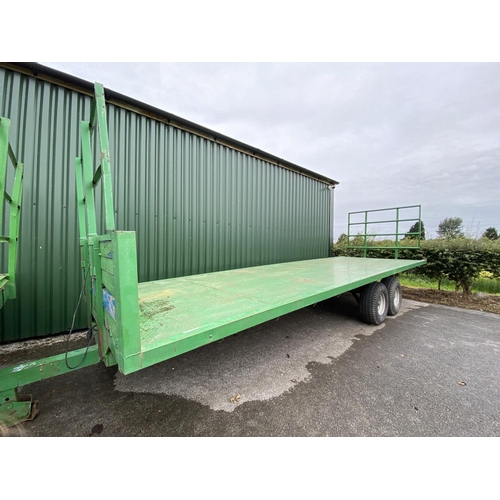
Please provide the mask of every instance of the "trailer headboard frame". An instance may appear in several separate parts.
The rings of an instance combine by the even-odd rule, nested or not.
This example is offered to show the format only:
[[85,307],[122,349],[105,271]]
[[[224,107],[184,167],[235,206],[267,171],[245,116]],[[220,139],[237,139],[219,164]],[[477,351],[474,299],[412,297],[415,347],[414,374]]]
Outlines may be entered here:
[[[80,235],[81,259],[87,298],[87,321],[91,328],[95,325],[100,356],[107,366],[118,365],[122,372],[127,358],[135,358],[140,352],[140,339],[137,335],[139,314],[136,236],[134,231],[115,231],[113,194],[111,180],[109,144],[104,89],[101,84],[96,83],[89,121],[81,121],[81,138],[82,156],[75,158],[77,203]],[[96,211],[94,191],[102,180],[106,235],[97,235]],[[97,130],[101,164],[94,172],[91,148],[92,135]]]

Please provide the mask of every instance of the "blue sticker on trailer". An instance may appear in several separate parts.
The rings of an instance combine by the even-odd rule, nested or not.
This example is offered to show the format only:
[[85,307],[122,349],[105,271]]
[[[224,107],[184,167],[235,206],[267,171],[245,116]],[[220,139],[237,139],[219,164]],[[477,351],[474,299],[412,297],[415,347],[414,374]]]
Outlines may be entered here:
[[[103,305],[105,309],[114,320],[116,321],[115,299],[107,289],[104,286],[102,290],[103,292]],[[94,285],[95,281],[93,278],[91,286],[92,295],[93,293],[95,296],[95,289]]]
[[103,303],[104,307],[106,310],[114,320],[116,320],[115,301],[115,299],[106,288],[103,288]]

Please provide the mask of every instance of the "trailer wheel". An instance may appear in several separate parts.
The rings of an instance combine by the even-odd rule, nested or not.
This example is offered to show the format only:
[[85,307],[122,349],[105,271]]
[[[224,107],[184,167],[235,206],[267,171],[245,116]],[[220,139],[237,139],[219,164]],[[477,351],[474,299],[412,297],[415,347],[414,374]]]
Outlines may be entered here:
[[385,278],[380,281],[385,284],[389,294],[389,300],[388,315],[392,316],[396,315],[399,311],[401,307],[402,301],[402,290],[400,282],[397,276],[396,275]]
[[369,324],[380,325],[386,318],[388,312],[389,300],[389,294],[387,288],[384,283],[378,282],[374,282],[365,286],[361,294],[360,301],[360,313],[363,321]]

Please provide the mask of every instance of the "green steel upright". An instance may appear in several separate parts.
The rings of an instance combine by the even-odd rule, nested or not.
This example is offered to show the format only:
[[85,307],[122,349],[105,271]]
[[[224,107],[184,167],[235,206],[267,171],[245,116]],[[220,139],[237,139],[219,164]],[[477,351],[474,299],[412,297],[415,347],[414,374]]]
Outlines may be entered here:
[[[19,235],[23,172],[23,164],[18,162],[9,143],[9,138],[10,120],[0,116],[0,228],[0,244],[8,244],[8,257],[7,272],[3,274],[0,268],[0,309],[4,305],[7,300],[16,298],[16,269],[18,249],[18,239]],[[12,191],[10,195],[7,191],[7,171],[9,160],[15,170]],[[10,205],[10,212],[8,220],[8,235],[3,226],[4,214],[4,205]]]

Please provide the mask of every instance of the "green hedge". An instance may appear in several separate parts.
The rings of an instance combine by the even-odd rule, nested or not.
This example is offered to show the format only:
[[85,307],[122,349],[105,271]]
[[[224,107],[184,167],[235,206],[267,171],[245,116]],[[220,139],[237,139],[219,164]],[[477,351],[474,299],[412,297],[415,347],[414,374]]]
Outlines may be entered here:
[[[454,239],[438,239],[421,241],[421,249],[414,249],[404,248],[404,245],[411,245],[407,239],[400,242],[399,259],[425,259],[427,264],[412,271],[416,274],[424,275],[429,278],[438,280],[438,286],[445,277],[455,283],[456,289],[461,289],[467,294],[471,293],[472,281],[478,277],[482,271],[487,271],[495,278],[500,278],[500,240],[492,241],[484,239],[477,240],[465,238],[458,238]],[[393,245],[395,242],[379,241],[371,241],[368,246],[367,257],[380,258],[394,258],[394,250],[381,249],[376,247]],[[345,243],[337,243],[334,247],[334,256],[352,256],[363,257],[363,249],[349,249]]]

